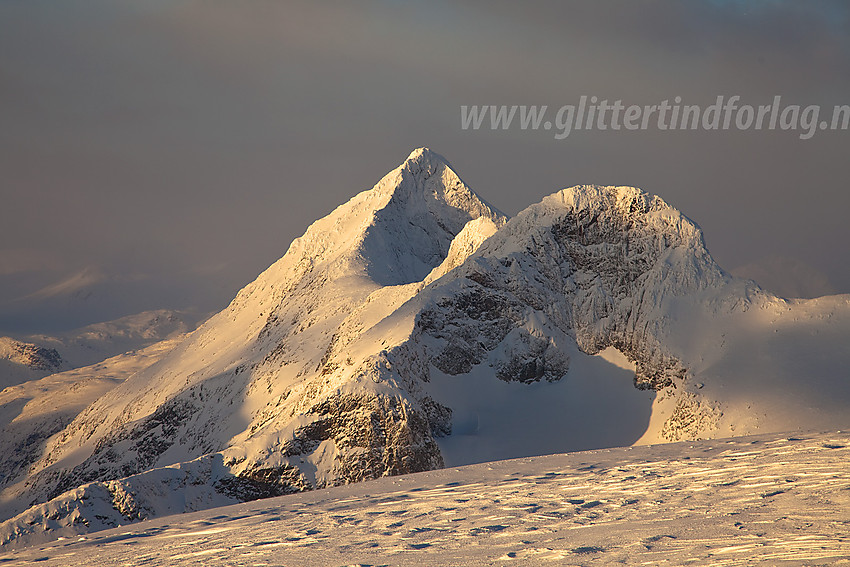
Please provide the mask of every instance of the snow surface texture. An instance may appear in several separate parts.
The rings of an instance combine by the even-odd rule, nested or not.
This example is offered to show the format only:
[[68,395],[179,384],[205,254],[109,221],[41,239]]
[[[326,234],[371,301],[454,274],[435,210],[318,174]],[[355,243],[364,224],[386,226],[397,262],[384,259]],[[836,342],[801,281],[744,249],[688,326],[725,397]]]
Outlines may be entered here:
[[[1,565],[12,566],[33,565],[277,565],[281,566],[406,565],[713,565],[850,565],[850,436],[845,431],[791,436],[772,435],[605,450],[510,460],[395,477],[160,519],[77,538],[65,527],[63,541],[0,554]],[[111,499],[93,494],[89,510],[99,505],[109,514]]]
[[477,197],[440,156],[421,148],[369,191],[362,192],[310,227],[277,262],[239,293],[233,302],[159,360],[101,396],[51,439],[35,461],[3,487],[0,497],[14,516],[0,526],[0,540],[9,542],[69,526],[82,531],[199,508],[468,463],[594,448],[803,429],[839,428],[850,424],[850,295],[795,302],[780,299],[724,272],[707,253],[699,227],[660,199],[630,187],[579,186],[559,191],[508,220]]

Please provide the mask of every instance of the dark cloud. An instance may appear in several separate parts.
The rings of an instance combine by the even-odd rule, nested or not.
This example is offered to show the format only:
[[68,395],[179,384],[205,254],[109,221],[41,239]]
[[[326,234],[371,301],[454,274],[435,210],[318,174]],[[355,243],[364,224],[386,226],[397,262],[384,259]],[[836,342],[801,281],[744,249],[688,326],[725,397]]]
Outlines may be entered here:
[[464,104],[574,104],[582,94],[647,105],[680,95],[689,103],[710,104],[717,95],[741,94],[751,104],[768,103],[775,94],[802,105],[850,103],[850,26],[845,2],[514,2],[424,3],[381,0],[363,3],[91,2],[0,2],[0,170],[3,176],[0,239],[0,304],[0,331],[21,326],[29,315],[19,308],[12,319],[8,302],[90,269],[103,276],[98,285],[111,307],[99,311],[97,301],[78,312],[92,320],[122,309],[167,307],[193,301],[198,308],[219,308],[244,284],[279,256],[308,223],[372,184],[417,146],[428,145],[448,157],[475,191],[511,214],[561,187],[586,182],[638,185],[663,197],[703,225],[712,252],[726,266],[749,264],[771,254],[804,259],[842,292],[850,292],[850,263],[842,249],[850,234],[844,215],[850,208],[844,163],[849,132],[819,132],[809,141],[788,132],[585,132],[557,142],[544,132],[472,132],[460,130],[459,107]]
[[798,259],[772,255],[753,263],[734,268],[730,271],[736,276],[756,281],[760,286],[782,297],[789,298],[811,298],[834,294],[836,290],[830,282],[828,277],[811,266]]

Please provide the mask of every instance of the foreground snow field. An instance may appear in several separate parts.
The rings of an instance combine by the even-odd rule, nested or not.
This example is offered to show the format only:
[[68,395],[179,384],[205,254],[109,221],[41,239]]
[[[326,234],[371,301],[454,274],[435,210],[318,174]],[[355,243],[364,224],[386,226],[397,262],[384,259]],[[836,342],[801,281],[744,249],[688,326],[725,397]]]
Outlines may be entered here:
[[397,565],[623,564],[632,565],[850,565],[850,431],[786,435],[773,434],[729,439],[612,449],[508,460],[413,474],[167,517],[0,554],[0,566],[28,565],[267,565],[296,566]]

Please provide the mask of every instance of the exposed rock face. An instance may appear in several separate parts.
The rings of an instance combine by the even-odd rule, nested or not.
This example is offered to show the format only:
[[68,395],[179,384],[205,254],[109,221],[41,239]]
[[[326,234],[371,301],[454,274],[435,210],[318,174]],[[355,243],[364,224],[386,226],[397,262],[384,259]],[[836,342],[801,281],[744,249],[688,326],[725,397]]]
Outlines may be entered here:
[[62,367],[62,358],[56,350],[14,340],[7,337],[2,337],[5,354],[6,358],[11,361],[37,370],[56,371]]
[[316,416],[319,434],[311,439],[313,443],[332,439],[338,453],[335,483],[355,482],[388,475],[394,475],[440,468],[443,463],[439,450],[430,433],[430,425],[425,411],[414,406],[402,397],[339,395],[324,401],[311,409],[309,414]]
[[0,337],[0,389],[71,368],[56,349],[7,337]]
[[699,439],[710,436],[711,432],[717,428],[717,423],[721,417],[719,409],[692,394],[688,393],[679,397],[671,416],[663,423],[662,436],[669,441],[677,441],[689,439]]
[[663,348],[663,323],[658,316],[663,302],[671,297],[693,295],[705,289],[723,284],[728,278],[707,254],[699,228],[661,200],[631,188],[584,186],[564,190],[523,211],[483,245],[475,255],[449,275],[442,286],[419,295],[426,298],[417,319],[417,331],[437,340],[430,354],[433,366],[450,375],[464,374],[488,358],[499,379],[523,382],[559,380],[568,370],[569,358],[553,340],[555,328],[570,337],[582,351],[592,355],[611,345],[629,356],[639,366],[634,381],[639,388],[656,389],[671,385],[686,374],[686,365]]

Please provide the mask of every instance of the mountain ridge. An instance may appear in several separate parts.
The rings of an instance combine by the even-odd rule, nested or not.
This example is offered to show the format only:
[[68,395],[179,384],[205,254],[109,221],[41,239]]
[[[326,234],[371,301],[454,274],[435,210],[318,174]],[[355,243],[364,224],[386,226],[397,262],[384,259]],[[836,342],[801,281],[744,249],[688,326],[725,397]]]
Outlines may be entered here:
[[157,342],[186,333],[198,323],[199,315],[190,312],[161,309],[138,313],[112,320],[88,325],[53,335],[35,334],[15,336],[0,336],[0,387],[5,388],[60,372],[89,366],[123,353],[147,347]]

